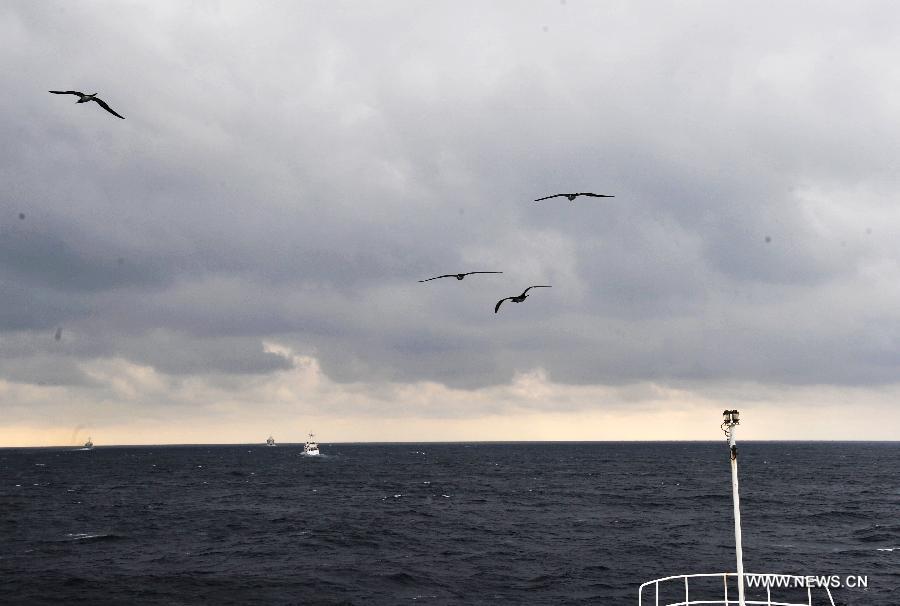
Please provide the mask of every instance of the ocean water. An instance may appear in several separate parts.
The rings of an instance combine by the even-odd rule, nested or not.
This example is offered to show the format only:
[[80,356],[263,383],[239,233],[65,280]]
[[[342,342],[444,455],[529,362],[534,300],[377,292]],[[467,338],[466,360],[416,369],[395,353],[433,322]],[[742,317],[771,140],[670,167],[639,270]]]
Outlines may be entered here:
[[[305,458],[300,445],[101,447],[90,451],[58,449],[0,449],[0,602],[16,604],[637,604],[639,583],[668,575],[735,570],[728,447],[723,443],[322,444],[323,457]],[[835,604],[900,606],[900,443],[780,443],[746,442],[740,448],[744,550],[746,571],[867,577],[868,589],[833,588]]]

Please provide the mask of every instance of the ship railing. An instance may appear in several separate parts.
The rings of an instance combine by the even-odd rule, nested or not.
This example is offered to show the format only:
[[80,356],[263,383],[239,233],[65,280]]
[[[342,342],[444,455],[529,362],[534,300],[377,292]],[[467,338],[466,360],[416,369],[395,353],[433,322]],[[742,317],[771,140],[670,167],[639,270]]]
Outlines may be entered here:
[[[638,606],[739,606],[737,583],[737,572],[680,575],[665,577],[644,583],[640,586]],[[745,595],[744,605],[749,606],[836,606],[828,585],[813,588],[812,584],[804,583],[805,577],[793,575],[748,573],[744,572],[745,584],[748,576],[763,580],[747,592],[753,596]],[[788,597],[789,589],[802,592],[801,601],[796,601],[797,596],[792,596],[790,601],[785,601]],[[692,580],[694,584],[693,597],[691,585]],[[783,580],[780,584],[776,579]],[[813,601],[815,595],[818,601]]]

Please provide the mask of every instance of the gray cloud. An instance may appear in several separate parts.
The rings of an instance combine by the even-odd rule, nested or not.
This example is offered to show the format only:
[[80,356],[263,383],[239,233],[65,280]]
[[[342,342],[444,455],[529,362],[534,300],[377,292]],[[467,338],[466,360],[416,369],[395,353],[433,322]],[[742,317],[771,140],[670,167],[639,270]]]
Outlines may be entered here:
[[[6,185],[0,206],[1,376],[10,380],[85,384],[78,363],[118,356],[168,375],[273,375],[293,367],[289,358],[263,349],[271,339],[318,358],[326,375],[340,383],[433,381],[468,389],[507,383],[516,373],[542,367],[554,381],[573,384],[658,382],[694,386],[730,380],[785,384],[881,384],[895,381],[900,348],[894,335],[899,294],[885,284],[898,277],[895,210],[897,130],[893,60],[898,44],[887,25],[900,15],[891,4],[853,12],[836,2],[810,13],[798,6],[742,7],[739,12],[702,4],[669,10],[655,5],[398,3],[379,9],[337,4],[329,9],[273,2],[257,7],[222,2],[121,6],[13,2],[0,8],[0,66],[9,77],[2,96],[0,175]],[[116,122],[103,112],[44,92],[59,87],[96,89],[128,119]],[[538,282],[555,287],[494,315],[493,302]],[[569,189],[615,193],[614,199],[532,202],[536,197]],[[499,269],[504,275],[418,283],[440,272]],[[67,328],[63,348],[47,337],[58,324]]]

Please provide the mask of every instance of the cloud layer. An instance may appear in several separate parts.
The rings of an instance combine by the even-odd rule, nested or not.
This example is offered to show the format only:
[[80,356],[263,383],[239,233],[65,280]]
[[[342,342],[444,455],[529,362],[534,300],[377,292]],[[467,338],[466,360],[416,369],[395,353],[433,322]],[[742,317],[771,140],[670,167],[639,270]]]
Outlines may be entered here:
[[[389,5],[207,2],[135,4],[6,3],[0,10],[0,67],[7,76],[2,96],[0,167],[0,380],[11,386],[61,386],[99,403],[116,391],[98,367],[145,369],[162,382],[151,398],[126,399],[129,410],[205,407],[210,392],[179,392],[189,385],[279,385],[303,356],[349,396],[345,415],[377,408],[395,413],[376,393],[387,388],[412,415],[446,415],[421,386],[438,385],[472,395],[472,415],[495,411],[479,395],[513,387],[518,378],[539,371],[554,388],[626,389],[637,384],[709,394],[725,385],[879,390],[895,383],[900,359],[900,213],[896,206],[900,81],[896,29],[900,8],[876,2],[862,10],[839,3],[717,7],[694,2],[667,9],[654,3],[569,1],[527,3],[396,2]],[[126,121],[45,91],[62,88],[98,92]],[[493,312],[493,303],[532,284],[553,284],[522,303]],[[614,193],[613,199],[531,201],[564,190]],[[472,269],[505,273],[419,284],[417,279]],[[559,400],[549,393],[534,406],[557,411]]]

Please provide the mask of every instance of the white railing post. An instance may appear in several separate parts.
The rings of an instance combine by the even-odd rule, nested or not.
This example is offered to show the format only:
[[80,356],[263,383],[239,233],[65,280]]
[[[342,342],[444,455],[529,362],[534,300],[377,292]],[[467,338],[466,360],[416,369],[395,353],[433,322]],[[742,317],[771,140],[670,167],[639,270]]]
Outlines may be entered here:
[[723,573],[724,589],[724,594],[725,606],[729,606],[728,592],[727,573]]
[[686,605],[690,603],[689,596],[689,588],[688,577],[686,576],[684,577],[685,587],[685,603]]
[[738,596],[739,606],[745,606],[745,593],[744,588],[743,565],[742,543],[739,488],[737,462],[737,449],[734,443],[734,434],[732,433],[731,441],[732,453],[731,467],[732,471],[733,495],[733,500],[735,531],[736,562],[738,581]]
[[737,460],[737,449],[735,435],[735,428],[739,423],[739,412],[735,410],[726,410],[723,414],[725,419],[722,425],[728,439],[731,453],[731,463],[735,533],[736,562],[738,583],[738,598],[739,606],[745,606],[745,599],[741,528],[739,490]]

